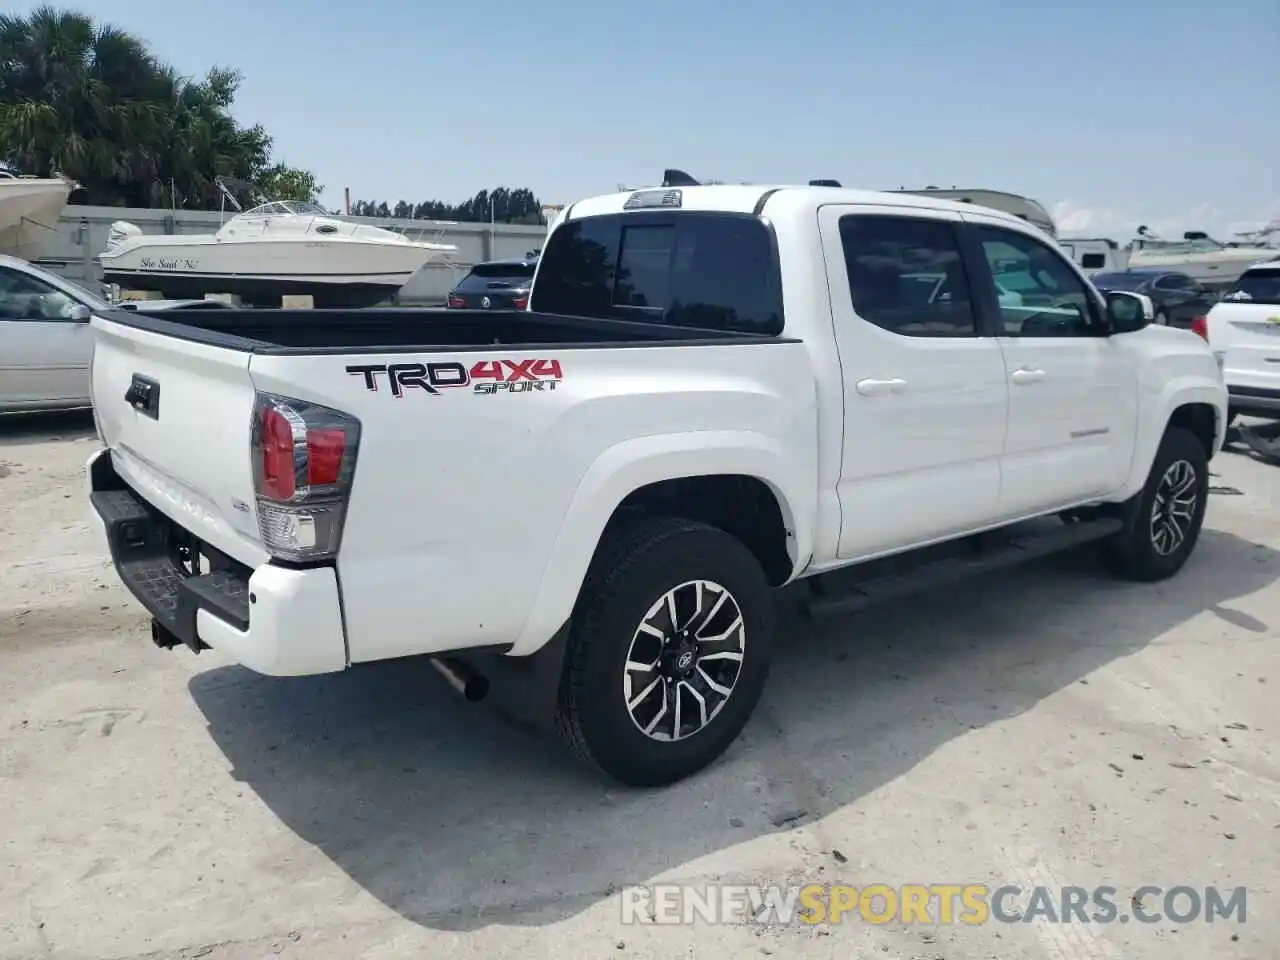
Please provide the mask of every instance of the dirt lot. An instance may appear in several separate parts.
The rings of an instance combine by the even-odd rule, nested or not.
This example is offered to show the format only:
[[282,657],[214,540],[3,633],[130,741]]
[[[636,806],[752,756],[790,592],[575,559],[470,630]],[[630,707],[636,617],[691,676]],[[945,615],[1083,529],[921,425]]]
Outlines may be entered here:
[[[885,957],[889,960],[1275,958],[1280,926],[1273,910],[1280,868],[1280,767],[1276,755],[1280,661],[1273,623],[1280,624],[1280,471],[1237,454],[1222,455],[1200,551],[1179,578],[1155,587],[1109,582],[1088,554],[1059,558],[890,609],[816,626],[792,620],[763,707],[729,757],[701,776],[662,793],[618,790],[585,774],[558,751],[457,698],[425,663],[401,662],[329,677],[273,681],[206,654],[160,651],[149,643],[146,618],[114,578],[85,498],[80,469],[96,443],[85,416],[0,422],[0,809],[0,957],[366,958],[433,957]],[[974,883],[1119,888],[1122,913],[1135,886],[1247,887],[1248,921],[1097,925],[1034,923],[963,925],[622,926],[619,888],[656,881],[794,883]]]

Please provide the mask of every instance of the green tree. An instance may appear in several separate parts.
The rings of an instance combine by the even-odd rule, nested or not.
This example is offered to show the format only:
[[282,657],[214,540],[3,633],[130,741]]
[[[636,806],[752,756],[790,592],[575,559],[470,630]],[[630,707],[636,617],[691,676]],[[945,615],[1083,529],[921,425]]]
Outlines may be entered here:
[[264,172],[257,180],[258,185],[266,195],[274,199],[289,199],[316,202],[324,187],[317,183],[315,175],[308,171],[289,167],[282,164],[275,164]]
[[312,175],[271,161],[271,138],[261,126],[241,127],[230,114],[240,74],[218,67],[199,80],[185,78],[153,55],[142,40],[112,26],[96,24],[89,15],[45,6],[24,17],[0,14],[0,162],[24,173],[47,176],[62,172],[84,187],[72,200],[93,204],[215,209],[220,199],[213,180],[220,175],[265,182],[292,198],[312,199],[320,191]]
[[434,200],[411,204],[402,200],[392,206],[385,202],[360,200],[352,203],[351,215],[373,217],[388,217],[468,222],[490,222],[528,224],[546,224],[541,211],[542,204],[530,189],[524,188],[511,189],[506,187],[498,187],[492,191],[482,190],[470,199],[456,205]]

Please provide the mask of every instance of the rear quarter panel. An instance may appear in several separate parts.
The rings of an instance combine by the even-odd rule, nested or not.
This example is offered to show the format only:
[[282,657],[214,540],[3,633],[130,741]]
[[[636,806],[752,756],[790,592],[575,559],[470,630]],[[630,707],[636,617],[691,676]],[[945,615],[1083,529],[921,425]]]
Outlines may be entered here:
[[[639,486],[674,476],[743,472],[761,478],[778,493],[800,554],[809,549],[816,481],[816,419],[813,375],[802,343],[772,342],[746,345],[624,347],[422,354],[254,357],[250,370],[257,389],[320,403],[356,416],[361,422],[360,448],[338,564],[351,660],[357,662],[473,646],[517,643],[514,653],[529,653],[545,642],[568,617],[600,534],[617,504]],[[394,395],[381,376],[374,391],[349,366],[396,363],[460,363],[468,371],[498,362],[507,374],[526,361],[557,361],[562,379],[537,386],[521,377],[519,390],[491,391],[485,378],[433,393],[417,388]]]

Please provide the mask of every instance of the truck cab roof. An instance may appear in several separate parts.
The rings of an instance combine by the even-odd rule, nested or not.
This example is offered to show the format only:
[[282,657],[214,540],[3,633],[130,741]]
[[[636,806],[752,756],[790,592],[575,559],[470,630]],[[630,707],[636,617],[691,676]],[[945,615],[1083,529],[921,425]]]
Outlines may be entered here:
[[[672,209],[727,212],[760,215],[773,210],[787,215],[808,213],[828,204],[870,205],[950,212],[961,214],[975,212],[973,204],[910,193],[889,192],[838,187],[778,184],[742,185],[715,184],[677,187],[654,186],[586,198],[567,207],[562,216],[562,220],[648,209]],[[980,207],[982,214],[1008,221],[1011,225],[1034,226],[1026,220],[993,208]]]

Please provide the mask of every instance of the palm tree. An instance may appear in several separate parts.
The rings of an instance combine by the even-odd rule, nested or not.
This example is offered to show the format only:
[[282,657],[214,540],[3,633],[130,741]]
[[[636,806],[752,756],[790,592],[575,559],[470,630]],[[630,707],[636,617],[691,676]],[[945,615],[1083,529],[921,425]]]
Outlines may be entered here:
[[88,16],[41,7],[28,17],[0,16],[0,142],[4,148],[3,160],[10,166],[32,174],[50,176],[63,171],[88,189],[90,202],[103,202],[111,184],[128,183],[154,162],[146,133],[155,125],[157,112],[148,96],[155,77],[155,62],[141,41],[113,27],[97,27]]
[[271,139],[260,126],[241,128],[230,114],[240,76],[234,71],[215,67],[202,81],[190,80],[153,56],[143,41],[113,26],[96,24],[89,16],[44,6],[23,17],[0,14],[0,162],[25,173],[47,176],[62,172],[80,183],[90,204],[200,208],[216,207],[219,199],[212,180],[220,174],[251,180],[269,173],[290,182],[315,185],[309,174],[270,163]]

